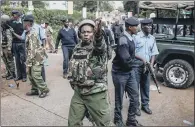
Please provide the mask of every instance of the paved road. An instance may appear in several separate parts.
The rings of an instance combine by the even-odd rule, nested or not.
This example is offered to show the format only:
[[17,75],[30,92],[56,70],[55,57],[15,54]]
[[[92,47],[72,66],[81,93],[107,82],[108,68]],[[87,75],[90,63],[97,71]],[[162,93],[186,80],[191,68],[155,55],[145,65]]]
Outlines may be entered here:
[[[37,97],[28,97],[24,95],[30,88],[29,82],[25,83],[20,82],[20,89],[18,90],[15,88],[9,88],[7,84],[13,83],[12,81],[8,82],[4,81],[2,90],[1,95],[1,125],[4,126],[59,126],[63,126],[68,125],[67,121],[69,109],[70,102],[73,92],[67,80],[62,78],[62,54],[61,53],[57,54],[50,54],[49,57],[50,57],[49,62],[50,65],[46,67],[47,82],[49,87],[51,91],[48,96],[48,97],[41,99]],[[160,94],[156,91],[151,91],[150,106],[153,112],[153,115],[148,115],[143,112],[141,116],[137,118],[140,123],[146,126],[177,126],[188,125],[183,123],[183,119],[194,123],[194,87],[189,88],[184,90],[173,89],[165,87],[161,85],[160,86],[162,93]],[[108,76],[109,82],[109,90],[112,112],[113,117],[114,101],[114,89],[110,72]],[[124,98],[123,109],[123,114],[124,120],[126,120],[128,108],[128,99]],[[84,121],[84,125],[92,125],[86,118]],[[111,61],[109,64],[109,69],[111,69]],[[8,92],[16,94],[14,95]],[[44,107],[45,109],[41,108]]]

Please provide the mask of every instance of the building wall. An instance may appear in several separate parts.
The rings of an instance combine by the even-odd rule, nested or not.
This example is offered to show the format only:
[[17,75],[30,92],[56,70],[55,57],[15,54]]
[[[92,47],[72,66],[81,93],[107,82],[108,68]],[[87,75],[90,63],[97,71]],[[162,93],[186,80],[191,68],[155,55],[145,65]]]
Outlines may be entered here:
[[9,4],[10,2],[10,7],[17,7],[21,6],[21,1],[10,1]]
[[67,1],[48,1],[46,2],[47,4],[46,8],[50,10],[56,9],[63,10],[67,10],[68,6]]

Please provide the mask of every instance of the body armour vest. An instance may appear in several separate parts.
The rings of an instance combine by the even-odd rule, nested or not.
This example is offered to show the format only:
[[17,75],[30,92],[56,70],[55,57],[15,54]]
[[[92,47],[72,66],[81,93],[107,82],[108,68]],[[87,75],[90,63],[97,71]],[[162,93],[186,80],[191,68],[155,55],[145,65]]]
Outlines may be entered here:
[[105,64],[101,64],[101,60],[99,59],[98,58],[98,54],[96,57],[95,53],[96,55],[94,48],[93,43],[87,46],[80,46],[83,44],[79,43],[75,48],[71,59],[69,63],[68,79],[70,80],[70,84],[72,85],[76,85],[80,87],[90,86],[94,86],[96,82],[97,83],[103,83],[107,80],[105,78],[106,70],[106,66]]

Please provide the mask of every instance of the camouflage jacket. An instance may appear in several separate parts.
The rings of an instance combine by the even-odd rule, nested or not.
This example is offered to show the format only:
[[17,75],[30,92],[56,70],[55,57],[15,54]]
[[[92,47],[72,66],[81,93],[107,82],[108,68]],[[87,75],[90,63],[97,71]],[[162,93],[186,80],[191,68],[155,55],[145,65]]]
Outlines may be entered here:
[[38,38],[38,33],[37,35],[36,30],[32,29],[31,31],[27,33],[26,38],[26,46],[27,58],[26,65],[30,67],[34,65],[43,65],[44,59],[46,56],[47,58],[47,55],[44,48],[40,45],[40,42]]
[[8,50],[11,50],[12,46],[12,34],[10,30],[8,29],[4,29],[6,30],[2,30],[1,35],[2,33],[2,48],[8,48]]
[[[82,46],[82,42],[76,45],[75,49],[74,49],[72,57],[69,63],[69,75],[68,77],[70,81],[70,83],[74,90],[75,90],[81,94],[84,95],[88,95],[104,91],[108,90],[107,89],[107,53],[106,44],[103,38],[98,38],[100,39],[95,39],[95,41],[89,45],[87,46]],[[87,56],[86,59],[82,60],[85,56]],[[84,50],[89,50],[85,52]],[[81,55],[78,54],[81,53]]]

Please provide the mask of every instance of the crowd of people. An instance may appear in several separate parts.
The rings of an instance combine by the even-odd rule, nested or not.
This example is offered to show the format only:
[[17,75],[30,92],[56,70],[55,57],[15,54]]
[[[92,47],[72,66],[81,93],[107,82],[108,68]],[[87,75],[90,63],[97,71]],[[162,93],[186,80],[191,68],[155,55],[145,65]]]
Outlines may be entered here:
[[[150,75],[144,64],[149,63],[153,69],[155,57],[158,53],[155,37],[150,34],[152,26],[152,19],[145,19],[140,22],[134,17],[129,18],[125,20],[125,31],[123,28],[118,22],[118,21],[109,28],[100,18],[93,20],[86,19],[77,24],[73,27],[69,19],[62,20],[63,26],[58,32],[56,42],[54,47],[53,40],[53,30],[47,21],[43,26],[36,24],[33,15],[26,15],[20,23],[20,12],[16,11],[12,11],[12,19],[7,15],[2,15],[2,44],[3,58],[7,68],[7,74],[2,76],[8,80],[12,79],[26,82],[27,78],[27,74],[32,87],[30,92],[26,93],[27,96],[37,95],[41,98],[46,97],[49,90],[47,86],[44,64],[48,57],[46,49],[48,49],[50,53],[57,53],[59,44],[61,41],[62,47],[61,45],[63,56],[63,78],[68,79],[74,92],[70,105],[68,123],[69,126],[81,126],[85,116],[91,116],[97,126],[109,126],[111,122],[110,109],[110,105],[108,99],[108,90],[107,73],[108,73],[107,64],[108,60],[111,60],[113,51],[112,46],[116,43],[116,48],[114,49],[115,55],[112,62],[112,77],[115,88],[115,99],[114,120],[115,126],[141,126],[136,119],[136,115],[141,116],[140,105],[142,110],[148,114],[152,114],[152,111],[149,107]],[[127,93],[130,102],[126,124],[123,123],[122,112],[121,114],[124,93]],[[141,22],[141,31],[137,34],[137,27]],[[17,72],[15,74],[14,60],[15,56],[16,68]],[[139,96],[141,96],[141,102],[139,102]],[[114,38],[111,36],[113,32]]]

